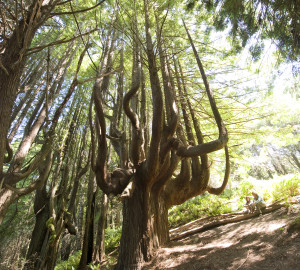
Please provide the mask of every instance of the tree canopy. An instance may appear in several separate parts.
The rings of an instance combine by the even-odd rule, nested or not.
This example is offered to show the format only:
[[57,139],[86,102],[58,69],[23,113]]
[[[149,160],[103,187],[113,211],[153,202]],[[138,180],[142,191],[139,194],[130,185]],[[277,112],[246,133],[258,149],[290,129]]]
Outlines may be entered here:
[[214,16],[213,25],[216,29],[222,31],[229,27],[230,33],[233,38],[233,43],[238,51],[248,43],[250,43],[250,51],[254,59],[258,59],[264,48],[264,40],[269,39],[274,42],[281,56],[284,60],[295,61],[299,61],[300,29],[300,6],[298,1],[270,0],[245,1],[239,0],[232,1],[228,0],[211,0],[199,1],[190,0],[187,4],[188,9],[196,8],[201,9],[205,8],[208,12]]
[[[0,76],[0,219],[5,230],[17,214],[18,205],[21,200],[31,205],[32,220],[28,225],[33,232],[27,244],[25,269],[54,269],[61,245],[82,251],[79,268],[103,258],[103,245],[106,214],[108,210],[107,196],[113,196],[123,203],[122,234],[117,269],[140,269],[144,262],[150,260],[157,249],[169,240],[168,227],[168,209],[204,193],[219,195],[223,192],[231,176],[236,179],[243,177],[238,164],[244,162],[248,173],[261,178],[272,175],[270,163],[278,174],[293,171],[280,162],[279,153],[286,153],[286,163],[292,162],[297,168],[299,148],[297,141],[299,135],[297,111],[285,121],[283,112],[270,120],[267,116],[273,114],[271,97],[273,78],[267,77],[260,83],[257,71],[261,63],[247,62],[247,43],[253,59],[258,61],[266,38],[278,42],[277,50],[285,61],[295,61],[299,58],[297,3],[293,0],[289,4],[277,1],[206,1],[124,1],[61,1],[1,1]],[[259,156],[263,149],[272,161],[252,167],[238,156]],[[272,141],[270,129],[281,129],[276,136],[286,137],[289,132],[297,135],[284,144],[276,145]],[[300,90],[295,86],[300,74],[294,73],[295,89],[288,89],[293,94]],[[78,240],[72,244],[68,237],[76,234]],[[116,211],[120,214],[120,204],[115,201]],[[67,247],[62,256],[68,258]],[[261,134],[269,134],[263,141]],[[274,72],[269,66],[265,72]]]

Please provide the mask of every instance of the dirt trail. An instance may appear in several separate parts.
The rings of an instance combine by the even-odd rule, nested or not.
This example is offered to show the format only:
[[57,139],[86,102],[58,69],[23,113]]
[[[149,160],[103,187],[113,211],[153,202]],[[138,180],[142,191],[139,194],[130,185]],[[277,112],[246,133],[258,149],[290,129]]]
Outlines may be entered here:
[[[290,225],[300,213],[300,203],[297,203],[288,209],[282,208],[273,212],[236,223],[227,224],[211,230],[189,236],[180,240],[171,241],[169,245],[160,249],[157,256],[151,262],[144,266],[143,270],[159,270],[163,269],[182,270],[261,270],[300,270],[300,228],[295,228]],[[187,230],[190,228],[186,227],[183,229]]]

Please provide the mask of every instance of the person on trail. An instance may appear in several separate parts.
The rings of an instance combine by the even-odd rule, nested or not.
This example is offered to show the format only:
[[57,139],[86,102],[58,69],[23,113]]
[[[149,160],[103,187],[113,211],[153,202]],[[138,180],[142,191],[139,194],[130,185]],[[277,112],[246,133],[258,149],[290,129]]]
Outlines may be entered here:
[[249,196],[246,196],[245,198],[246,200],[246,204],[245,202],[244,206],[246,209],[246,213],[249,214],[253,213],[255,208],[252,201],[251,200]]
[[258,211],[259,215],[263,215],[262,214],[261,208],[262,209],[266,208],[266,203],[263,199],[256,191],[252,191],[252,193],[254,200],[253,198],[253,202],[252,204],[256,211],[257,213]]

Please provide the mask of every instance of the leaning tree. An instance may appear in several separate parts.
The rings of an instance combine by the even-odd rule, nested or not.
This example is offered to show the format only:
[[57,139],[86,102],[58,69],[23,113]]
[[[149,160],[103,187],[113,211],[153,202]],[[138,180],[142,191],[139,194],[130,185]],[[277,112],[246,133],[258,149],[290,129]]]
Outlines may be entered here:
[[[75,40],[96,30],[91,28],[84,32],[72,32],[64,35],[64,30],[61,25],[68,26],[61,16],[76,14],[92,10],[100,6],[104,1],[100,2],[93,6],[81,9],[77,7],[72,12],[66,11],[73,4],[69,1],[57,0],[51,1],[45,0],[11,1],[6,2],[0,1],[1,16],[0,27],[1,31],[0,42],[0,172],[0,225],[10,205],[20,197],[30,193],[43,185],[44,181],[36,180],[19,190],[17,185],[35,172],[50,153],[53,142],[58,121],[66,105],[70,99],[79,83],[77,77],[82,58],[68,92],[64,92],[65,98],[52,116],[50,111],[54,108],[62,88],[66,72],[72,61],[74,52],[72,48]],[[56,64],[51,54],[44,53],[43,49],[68,42],[68,48]],[[39,151],[34,158],[30,158],[35,143],[40,134],[47,130]],[[23,136],[20,141],[19,136],[21,132]],[[27,126],[22,131],[22,125]],[[29,112],[32,106],[36,107]],[[11,145],[12,141],[14,145],[14,150]]]
[[[162,17],[160,11],[152,9],[148,0],[144,0],[143,4],[132,1],[133,11],[127,15],[131,18],[130,26],[120,34],[120,25],[124,16],[118,16],[119,12],[116,7],[107,35],[104,52],[98,69],[99,77],[94,83],[92,98],[95,110],[95,119],[91,110],[90,117],[92,135],[92,168],[95,173],[97,183],[104,193],[118,195],[123,202],[123,227],[117,269],[140,269],[143,262],[151,258],[158,247],[168,241],[168,209],[173,205],[180,204],[189,199],[207,191],[213,194],[220,194],[225,188],[229,175],[229,157],[227,149],[228,134],[218,109],[200,58],[187,27],[183,22],[185,33],[193,52],[195,63],[198,67],[218,131],[218,137],[206,141],[201,131],[198,115],[192,104],[183,73],[182,60],[173,53],[170,46],[170,39],[164,38],[164,25],[169,12]],[[129,91],[123,96],[123,86],[120,79],[115,104],[110,107],[109,75],[116,59],[123,61],[123,57],[115,57],[116,44],[122,46],[123,35],[130,36],[132,61],[132,73]],[[220,188],[214,188],[209,185],[210,169],[211,164],[207,154],[225,148],[226,163],[224,180]],[[120,168],[110,171],[107,161],[107,141],[109,137],[120,159]],[[124,123],[120,121],[122,112],[128,117],[131,127],[129,136]],[[108,135],[107,118],[111,122]],[[172,10],[170,2],[164,8]],[[108,110],[113,107],[113,115],[109,115]],[[153,41],[154,34],[156,38],[156,48]],[[130,140],[130,146],[126,147],[127,140]],[[124,64],[120,63],[119,68],[123,69]],[[118,76],[122,77],[122,70]]]

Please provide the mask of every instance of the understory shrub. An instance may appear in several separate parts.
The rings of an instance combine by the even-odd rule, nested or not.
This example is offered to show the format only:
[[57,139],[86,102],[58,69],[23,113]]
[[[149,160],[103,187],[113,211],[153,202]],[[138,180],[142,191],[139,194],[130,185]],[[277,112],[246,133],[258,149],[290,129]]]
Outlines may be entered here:
[[274,201],[285,200],[289,198],[300,194],[300,179],[299,174],[296,175],[290,178],[284,178],[274,185],[273,191],[272,192],[272,196]]
[[105,250],[106,254],[110,253],[111,252],[119,245],[121,236],[122,228],[121,226],[114,229],[110,228],[107,228],[105,231]]
[[57,270],[75,270],[79,264],[81,256],[82,251],[78,251],[71,255],[67,261],[62,261],[56,265],[54,269]]
[[[118,247],[119,245],[121,235],[122,227],[115,228],[117,229],[107,228],[105,231],[105,250],[106,254],[108,254]],[[67,261],[62,261],[56,265],[55,270],[76,270],[79,264],[81,256],[81,251],[77,251],[79,252],[75,252],[72,256],[71,255]],[[107,268],[106,267],[106,266],[101,267],[101,269],[107,269],[111,269],[111,265],[115,264],[116,262],[114,257],[110,257],[112,258],[108,258],[107,264]],[[89,269],[93,270],[94,269],[99,269],[99,267],[100,266],[91,264],[90,266],[89,264]]]
[[227,204],[228,199],[209,194],[203,194],[205,195],[200,195],[187,201],[180,205],[174,206],[169,210],[169,224],[170,228],[174,228],[201,217],[214,215],[228,213],[232,211],[231,206]]
[[246,196],[252,196],[250,191],[256,190],[264,199],[267,203],[272,203],[277,201],[286,200],[292,197],[300,194],[300,178],[299,173],[295,175],[289,175],[281,177],[277,177],[276,180],[268,180],[263,181],[247,179],[239,182],[237,186],[233,188],[227,189],[219,196],[208,194],[200,195],[187,201],[180,205],[174,206],[169,210],[169,225],[171,229],[182,225],[199,218],[207,216],[229,213],[232,212],[232,208],[229,203],[230,201],[234,201],[238,210],[243,210]]

